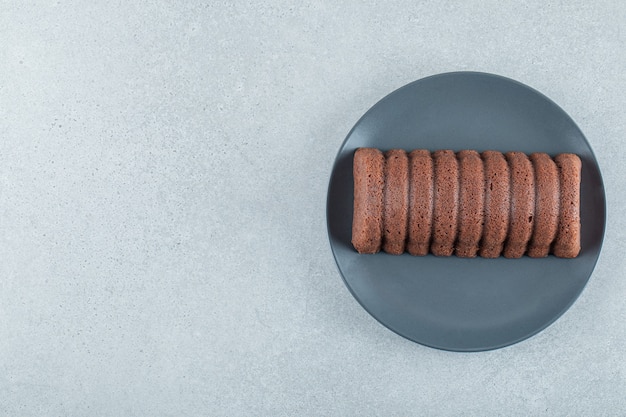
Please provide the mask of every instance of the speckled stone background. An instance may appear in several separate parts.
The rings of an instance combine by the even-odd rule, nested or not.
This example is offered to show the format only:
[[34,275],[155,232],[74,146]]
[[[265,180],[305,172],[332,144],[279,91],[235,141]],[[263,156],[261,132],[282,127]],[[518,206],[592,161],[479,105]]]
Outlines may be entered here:
[[[621,1],[505,2],[501,1],[355,2],[320,1],[305,5],[276,1],[264,5],[242,2],[56,2],[1,2],[0,28],[0,414],[10,416],[166,416],[431,415],[454,416],[626,415],[626,191],[626,116],[626,11]],[[543,92],[562,106],[577,122],[596,152],[606,182],[608,222],[603,252],[588,286],[573,307],[546,331],[517,345],[485,353],[463,354],[438,351],[409,342],[381,326],[359,306],[342,283],[327,241],[325,219],[326,188],[335,153],[354,122],[374,103],[392,90],[423,76],[455,70],[487,71],[514,78]]]

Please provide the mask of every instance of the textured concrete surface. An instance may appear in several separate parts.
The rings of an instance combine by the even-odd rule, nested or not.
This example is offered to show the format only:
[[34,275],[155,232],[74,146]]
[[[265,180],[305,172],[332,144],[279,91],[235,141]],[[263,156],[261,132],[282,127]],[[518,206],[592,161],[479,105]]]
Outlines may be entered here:
[[[18,416],[347,415],[521,415],[626,415],[626,217],[626,156],[622,149],[626,132],[626,15],[621,2],[554,2],[450,1],[377,3],[320,1],[304,6],[281,1],[263,5],[238,2],[59,2],[52,0],[26,6],[23,2],[1,2],[0,22],[0,414]],[[341,281],[328,246],[325,225],[325,193],[333,159],[345,135],[365,110],[386,94],[412,80],[440,72],[469,69],[506,75],[538,89],[559,103],[580,126],[594,148],[604,175],[608,202],[608,224],[603,252],[588,286],[573,307],[546,331],[516,346],[486,353],[456,354],[422,347],[385,330],[356,303]]]

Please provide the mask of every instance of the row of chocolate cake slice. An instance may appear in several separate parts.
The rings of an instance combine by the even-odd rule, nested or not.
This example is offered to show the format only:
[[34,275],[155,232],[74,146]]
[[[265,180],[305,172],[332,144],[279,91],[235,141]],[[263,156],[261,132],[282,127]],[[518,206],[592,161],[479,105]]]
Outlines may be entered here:
[[353,163],[354,185],[354,211],[352,233],[352,242],[358,253],[369,254],[382,250],[391,254],[401,254],[406,251],[413,255],[421,256],[430,253],[437,256],[447,256],[496,258],[502,255],[508,258],[518,258],[524,255],[537,258],[552,254],[558,257],[573,258],[580,253],[580,195],[581,161],[577,155],[565,153],[552,157],[545,153],[506,152],[463,150],[456,153],[450,150],[414,150],[409,153],[403,150],[393,149],[384,153],[374,148],[360,148],[355,151]]

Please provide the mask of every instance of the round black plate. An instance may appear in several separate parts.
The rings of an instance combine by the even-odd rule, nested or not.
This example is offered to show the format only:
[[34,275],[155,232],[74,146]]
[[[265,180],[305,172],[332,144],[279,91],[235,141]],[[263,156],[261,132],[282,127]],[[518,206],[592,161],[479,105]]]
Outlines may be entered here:
[[[355,125],[340,148],[330,179],[327,203],[327,223],[330,242],[337,265],[349,290],[364,308],[381,323],[398,334],[423,345],[454,351],[480,351],[504,347],[534,335],[552,323],[568,309],[580,294],[592,273],[601,249],[605,224],[605,195],[600,171],[593,152],[581,131],[564,111],[544,95],[516,81],[486,73],[459,72],[436,75],[416,81],[395,91],[374,105]],[[581,198],[581,254],[575,259],[546,258],[496,259],[446,257],[377,254],[360,256],[351,245],[351,229],[353,205],[353,186],[352,163],[354,151],[360,147],[375,147],[381,149],[463,149],[535,152],[546,152],[552,155],[564,152],[577,153],[582,161]]]

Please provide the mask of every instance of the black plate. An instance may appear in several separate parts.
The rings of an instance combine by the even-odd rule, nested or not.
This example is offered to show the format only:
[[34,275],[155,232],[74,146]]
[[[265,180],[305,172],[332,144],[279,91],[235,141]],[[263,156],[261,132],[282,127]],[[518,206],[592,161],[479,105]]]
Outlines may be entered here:
[[[516,81],[486,73],[458,72],[437,75],[416,81],[395,91],[377,103],[358,121],[341,146],[332,171],[327,198],[327,223],[330,242],[334,256],[345,283],[353,295],[366,310],[382,324],[400,335],[424,345],[453,351],[479,351],[504,347],[534,335],[552,323],[568,309],[580,294],[592,273],[601,249],[605,225],[605,196],[600,170],[590,145],[574,122],[559,106],[537,91]],[[556,153],[569,152],[578,154],[582,161],[581,196],[581,254],[575,259],[546,258],[492,259],[400,255],[359,255],[351,246],[351,229],[353,205],[353,186],[352,163],[354,151],[359,147],[415,149],[465,149]]]

